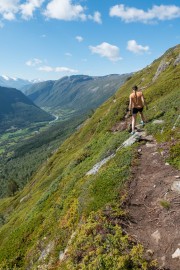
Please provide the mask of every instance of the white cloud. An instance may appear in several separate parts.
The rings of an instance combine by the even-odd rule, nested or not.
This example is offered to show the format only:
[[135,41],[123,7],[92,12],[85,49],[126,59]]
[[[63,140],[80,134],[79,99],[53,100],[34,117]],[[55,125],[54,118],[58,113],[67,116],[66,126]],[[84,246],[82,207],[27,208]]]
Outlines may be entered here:
[[75,38],[78,42],[82,42],[84,40],[82,36],[76,36]]
[[81,19],[79,20],[86,20],[86,16],[84,12],[85,10],[85,8],[78,4],[79,5],[73,5],[71,0],[53,0],[49,2],[44,13],[44,14],[46,17],[51,18],[69,21]]
[[33,58],[32,60],[28,60],[26,63],[27,66],[36,66],[42,63],[43,61],[37,58]]
[[38,68],[39,71],[52,72],[59,72],[72,73],[76,73],[79,71],[77,70],[66,67],[56,67],[46,66],[42,66]]
[[98,54],[102,57],[105,57],[109,59],[109,60],[114,62],[122,59],[119,54],[119,48],[117,46],[109,44],[110,43],[104,42],[99,45],[95,46],[89,46],[89,48],[93,54],[94,53]]
[[10,21],[15,19],[15,17],[14,13],[10,12],[7,12],[3,14],[3,18],[6,20],[9,20]]
[[120,17],[123,21],[128,22],[141,22],[146,23],[155,21],[160,20],[160,21],[167,20],[175,19],[180,17],[180,7],[179,7],[175,5],[159,5],[161,6],[154,5],[152,8],[145,11],[142,9],[138,9],[134,7],[126,7],[125,5],[122,4],[118,5],[112,6],[109,13],[111,17]]
[[0,3],[0,12],[1,14],[9,12],[17,12],[18,10],[18,8],[19,0],[1,0]]
[[95,22],[100,23],[98,24],[102,24],[101,13],[97,11],[93,13],[95,14],[92,16],[93,15],[88,15],[88,17],[89,19],[94,21]]
[[129,40],[127,44],[127,50],[128,50],[134,53],[141,53],[148,52],[149,50],[149,46],[146,46],[138,45],[136,41],[134,40]]
[[33,17],[33,14],[36,9],[41,7],[41,6],[44,1],[45,0],[28,0],[22,4],[19,2],[23,2],[19,0],[0,0],[0,13],[5,20],[13,20],[16,18],[16,14],[21,14],[22,18],[25,19],[29,19]]
[[[87,19],[92,20],[97,23],[102,23],[101,16],[100,12],[96,11],[95,10],[94,15],[89,15],[85,14],[86,8],[86,7],[79,4],[75,4],[73,0],[0,0],[0,15],[2,19],[12,21],[10,20],[15,20],[17,15],[21,16],[22,19],[28,20],[32,18],[36,10],[39,10],[46,18],[51,19],[56,19],[68,21],[79,20],[84,21],[89,20]],[[43,3],[47,3],[45,8],[43,12],[41,12],[41,8],[43,4]]]
[[9,20],[11,20],[15,19],[15,14],[18,12],[19,8],[19,0],[0,0],[0,13],[4,19]]
[[65,72],[72,73],[76,73],[79,71],[77,70],[65,67],[56,67],[55,70],[55,72]]
[[29,19],[33,17],[33,11],[34,13],[35,9],[40,8],[42,4],[45,1],[43,0],[27,0],[27,2],[25,3],[20,5],[20,11],[22,15],[22,18],[25,19]]
[[[54,67],[47,65],[42,65],[48,61],[45,60],[43,61],[37,58],[33,58],[33,59],[27,61],[26,64],[27,66],[36,67],[37,67],[37,70],[47,72],[57,72],[72,73],[76,73],[79,71],[77,70],[66,67]],[[70,52],[65,55],[71,56]]]
[[53,68],[49,66],[42,66],[38,68],[39,71],[52,72],[53,70]]

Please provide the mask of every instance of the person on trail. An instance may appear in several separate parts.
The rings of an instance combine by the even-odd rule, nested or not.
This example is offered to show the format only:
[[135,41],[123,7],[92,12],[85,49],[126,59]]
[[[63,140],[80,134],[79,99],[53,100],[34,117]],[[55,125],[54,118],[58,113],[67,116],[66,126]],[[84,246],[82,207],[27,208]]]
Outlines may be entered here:
[[135,134],[135,129],[137,113],[139,112],[141,117],[141,123],[144,127],[145,119],[143,113],[143,109],[145,104],[147,110],[147,105],[145,103],[144,97],[142,92],[140,91],[138,91],[138,87],[136,85],[132,87],[132,92],[129,97],[129,112],[132,112],[132,131],[131,133],[132,135]]

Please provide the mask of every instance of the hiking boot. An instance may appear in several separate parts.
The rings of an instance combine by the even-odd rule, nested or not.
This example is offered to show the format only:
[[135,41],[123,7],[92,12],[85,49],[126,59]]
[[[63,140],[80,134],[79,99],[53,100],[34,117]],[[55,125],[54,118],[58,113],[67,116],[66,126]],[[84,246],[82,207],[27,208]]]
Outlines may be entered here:
[[131,135],[134,135],[135,133],[135,131],[133,131],[132,130]]
[[144,121],[140,121],[140,123],[143,127],[145,125]]

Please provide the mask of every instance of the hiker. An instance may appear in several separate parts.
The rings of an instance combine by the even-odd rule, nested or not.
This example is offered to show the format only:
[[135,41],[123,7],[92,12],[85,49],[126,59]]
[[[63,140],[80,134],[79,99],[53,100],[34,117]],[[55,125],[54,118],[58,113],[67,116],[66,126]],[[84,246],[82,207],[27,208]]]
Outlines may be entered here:
[[143,109],[145,104],[147,110],[147,105],[145,103],[144,97],[142,92],[140,91],[138,91],[138,87],[136,85],[132,87],[133,92],[130,94],[129,99],[129,112],[132,112],[132,131],[131,133],[132,135],[135,134],[135,129],[137,113],[139,112],[141,117],[141,122],[142,126],[144,126],[145,120],[143,113]]

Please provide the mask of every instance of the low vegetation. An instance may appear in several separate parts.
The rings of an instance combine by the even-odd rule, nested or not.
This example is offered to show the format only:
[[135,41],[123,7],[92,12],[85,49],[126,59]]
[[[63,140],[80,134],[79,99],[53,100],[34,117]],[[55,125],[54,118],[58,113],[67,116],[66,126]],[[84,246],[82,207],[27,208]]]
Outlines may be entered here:
[[59,264],[59,269],[85,269],[83,270],[90,269],[94,270],[99,269],[110,269],[114,270],[119,269],[145,269],[153,269],[156,265],[156,261],[148,261],[143,258],[144,251],[143,246],[134,242],[123,230],[123,225],[126,221],[126,214],[116,205],[107,205],[106,208],[96,212],[92,212],[88,218],[87,221],[81,224],[72,238],[68,253],[67,258]]
[[171,209],[170,208],[170,203],[168,201],[162,200],[161,199],[160,204],[161,206],[167,210]]

